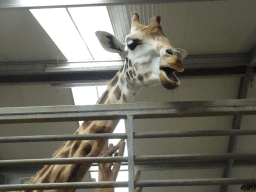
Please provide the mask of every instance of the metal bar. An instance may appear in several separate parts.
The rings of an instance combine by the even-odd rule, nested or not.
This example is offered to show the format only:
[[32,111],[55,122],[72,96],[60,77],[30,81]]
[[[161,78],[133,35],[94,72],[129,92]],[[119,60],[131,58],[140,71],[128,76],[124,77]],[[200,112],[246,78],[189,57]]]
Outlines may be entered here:
[[[96,60],[92,61],[38,61],[16,62],[10,62],[6,63],[1,61],[0,68],[0,74],[3,75],[7,75],[7,74],[11,75],[38,74],[50,73],[77,72],[81,72],[86,71],[90,72],[101,71],[115,71],[119,70],[122,66],[124,61],[122,60]],[[185,69],[214,68],[220,68],[233,67],[244,66],[250,64],[251,58],[249,54],[244,53],[242,54],[224,54],[202,55],[194,55],[188,56],[184,59],[184,63]]]
[[[226,167],[227,163],[226,159],[221,161],[187,161],[184,163],[183,161],[179,162],[155,162],[157,161],[150,163],[149,162],[143,163],[136,163],[135,161],[134,168],[135,170],[148,171],[157,170],[155,171],[164,170],[185,170],[206,169],[214,169],[218,168],[222,169]],[[10,166],[0,167],[0,172],[4,174],[5,173],[11,173],[16,172],[24,174],[34,174],[39,170],[41,169],[43,165],[14,165]],[[256,159],[249,159],[251,160],[241,159],[243,160],[238,160],[234,161],[233,167],[250,166],[255,166],[256,164]],[[122,165],[127,165],[128,163],[123,161]],[[89,170],[89,172],[92,172],[97,170]],[[98,166],[95,162],[94,166]]]
[[[22,0],[23,1],[17,0],[4,0],[6,1],[1,1],[0,6],[0,10],[9,9],[28,9],[49,8],[56,8],[71,7],[75,7],[96,6],[106,6],[117,5],[138,4],[161,3],[169,3],[190,2],[195,2],[214,1],[212,0],[105,0],[101,0],[87,1],[87,2],[80,0],[74,0],[71,2],[68,0],[55,0],[47,1],[47,3],[46,3],[42,1],[38,2]],[[219,0],[214,0],[217,1],[221,1]]]
[[91,120],[110,119],[119,119],[121,118],[126,119],[127,115],[132,115],[134,119],[153,118],[187,117],[202,116],[219,116],[242,115],[251,115],[256,114],[256,99],[247,99],[245,100],[232,100],[210,101],[173,102],[167,103],[150,103],[114,105],[105,105],[83,106],[64,106],[34,107],[3,108],[0,108],[0,123],[23,123],[42,122],[65,121]]
[[189,186],[208,185],[217,185],[226,184],[231,185],[250,184],[255,184],[256,180],[256,179],[237,179],[225,178],[227,179],[219,178],[215,178],[213,179],[191,179],[173,180],[155,180],[141,181],[137,181],[135,184],[136,187],[154,187],[173,186]]
[[82,157],[78,158],[54,158],[36,159],[27,159],[9,160],[0,160],[0,167],[10,166],[29,165],[42,165],[61,164],[70,164],[89,163],[100,163],[119,162],[128,162],[128,158],[126,157]]
[[[28,62],[20,62],[0,63],[0,84],[4,85],[7,84],[14,84],[49,83],[53,84],[78,83],[78,84],[87,82],[100,81],[109,81],[121,67],[123,61],[111,60],[113,61],[79,61],[75,62],[61,61],[50,61],[44,62],[40,61]],[[179,77],[188,76],[202,76],[244,74],[246,66],[250,63],[251,59],[250,54],[218,54],[214,55],[195,55],[189,56],[184,59],[184,65],[186,70],[183,73],[179,73]],[[256,68],[254,65],[254,69],[256,73]]]
[[127,141],[128,159],[128,182],[129,192],[134,192],[134,160],[133,143],[133,116],[128,116],[126,122]]
[[156,132],[148,133],[134,133],[134,139],[151,138],[159,138],[178,137],[193,137],[208,136],[221,136],[240,135],[256,135],[256,130],[204,130],[200,131],[189,131],[171,132]]
[[[79,135],[75,135],[71,134],[67,135],[48,135],[26,136],[20,136],[4,137],[0,137],[0,143],[6,143],[27,142],[37,142],[56,141],[77,140],[93,140],[102,138],[121,139],[126,139],[128,134],[118,133],[113,134],[109,133],[105,133],[103,134]],[[235,136],[242,135],[256,135],[256,130],[204,130],[200,131],[191,131],[169,132],[158,132],[138,133],[134,133],[134,139],[153,138],[158,138],[179,137],[191,137],[212,136],[224,136],[237,135]]]
[[[256,156],[256,154],[241,154],[225,153],[227,154],[209,155],[196,154],[172,155],[160,155],[156,156],[152,155],[148,156],[135,156],[134,159],[135,164],[140,163],[164,162],[184,162],[207,161],[220,161],[229,160],[233,159],[238,161],[246,159],[248,161],[252,160],[253,161],[255,160]],[[89,157],[83,158],[85,157],[81,158],[62,158],[64,159],[58,158],[34,159],[4,160],[0,160],[0,167],[10,166],[33,165],[66,164],[73,164],[89,162],[99,163],[106,162],[128,162],[128,157]]]
[[0,191],[4,191],[13,190],[17,191],[18,190],[41,190],[60,189],[76,189],[97,188],[105,188],[122,187],[126,187],[128,186],[127,182],[116,182],[110,181],[108,182],[79,182],[59,183],[50,183],[36,184],[32,184],[12,185],[0,185]]
[[254,160],[255,157],[256,159],[256,154],[237,154],[225,153],[227,154],[209,155],[196,154],[172,155],[163,155],[153,156],[155,155],[147,156],[136,156],[134,157],[134,161],[135,163],[158,162],[179,162],[183,161],[187,162],[204,161],[215,161],[232,160],[230,159],[237,160],[241,160],[245,159],[250,160]]
[[[245,99],[247,96],[247,94],[250,82],[251,82],[254,74],[253,75],[253,71],[252,67],[248,66],[247,66],[244,77],[241,77],[238,95],[237,98],[238,99]],[[237,139],[235,135],[231,135],[229,139],[228,150],[227,152],[229,153],[233,153],[234,150],[235,152],[236,143]],[[239,130],[241,125],[242,117],[241,115],[235,115],[233,119],[232,128],[234,130]],[[228,161],[228,165],[227,166],[224,170],[223,174],[223,178],[227,178],[230,177],[232,168],[234,162],[232,159]],[[228,185],[225,185],[221,186],[221,192],[227,192],[228,190]]]
[[114,134],[110,133],[106,133],[102,134],[98,134],[80,135],[72,135],[74,134],[66,135],[47,135],[29,136],[22,136],[4,137],[0,137],[0,143],[6,143],[25,142],[33,142],[52,141],[57,141],[76,140],[94,140],[103,138],[120,139],[126,139],[127,137],[127,135],[122,133],[118,133]]
[[[242,179],[226,178],[227,179],[219,178],[215,178],[213,179],[191,179],[169,180],[151,180],[137,181],[135,184],[136,187],[152,187],[175,186],[193,186],[210,185],[214,185],[229,184],[227,185],[255,184],[256,180],[256,179],[248,179],[240,178]],[[72,182],[68,183],[54,183],[34,184],[12,185],[0,185],[0,190],[2,191],[13,190],[39,190],[62,189],[72,189],[77,188],[75,189],[94,188],[105,188],[122,187],[126,187],[128,186],[127,182],[96,182],[98,183],[92,182]]]

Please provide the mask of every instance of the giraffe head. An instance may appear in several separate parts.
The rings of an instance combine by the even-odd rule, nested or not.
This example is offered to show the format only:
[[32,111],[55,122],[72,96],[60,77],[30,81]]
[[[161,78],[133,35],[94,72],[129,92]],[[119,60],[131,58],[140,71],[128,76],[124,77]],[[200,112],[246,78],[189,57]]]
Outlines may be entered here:
[[158,16],[152,19],[150,25],[146,26],[140,23],[138,14],[134,13],[132,18],[131,33],[126,36],[124,44],[120,42],[112,35],[106,32],[98,31],[96,34],[102,46],[108,51],[118,53],[125,58],[125,65],[120,71],[126,75],[126,80],[131,84],[135,86],[147,86],[156,85],[160,83],[167,89],[173,89],[177,88],[180,82],[176,75],[176,72],[182,72],[184,69],[182,60],[187,54],[184,50],[176,49],[172,46],[170,42],[164,35],[162,28],[160,24],[160,17]]

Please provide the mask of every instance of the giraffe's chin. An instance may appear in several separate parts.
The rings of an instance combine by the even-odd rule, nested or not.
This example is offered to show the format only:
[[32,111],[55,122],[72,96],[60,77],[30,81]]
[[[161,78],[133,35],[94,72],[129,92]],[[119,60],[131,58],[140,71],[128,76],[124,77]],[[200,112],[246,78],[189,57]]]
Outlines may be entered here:
[[179,86],[180,82],[175,73],[175,70],[174,70],[170,68],[165,67],[160,69],[160,79],[162,84],[166,89],[170,89],[171,90],[177,88]]

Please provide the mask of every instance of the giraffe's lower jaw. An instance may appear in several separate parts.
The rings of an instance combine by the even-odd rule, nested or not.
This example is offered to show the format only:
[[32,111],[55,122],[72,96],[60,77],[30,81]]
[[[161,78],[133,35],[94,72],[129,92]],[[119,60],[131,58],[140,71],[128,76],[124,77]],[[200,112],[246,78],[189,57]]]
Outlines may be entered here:
[[175,73],[175,70],[171,68],[167,67],[160,67],[160,78],[163,86],[168,89],[174,89],[178,87],[180,83],[180,82]]

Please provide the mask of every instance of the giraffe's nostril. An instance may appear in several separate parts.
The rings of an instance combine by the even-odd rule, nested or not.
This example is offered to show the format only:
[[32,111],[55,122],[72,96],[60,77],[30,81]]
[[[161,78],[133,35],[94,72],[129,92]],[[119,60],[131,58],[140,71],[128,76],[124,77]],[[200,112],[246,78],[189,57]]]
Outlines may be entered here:
[[166,50],[167,54],[172,55],[173,55],[173,53],[172,49],[168,49]]

